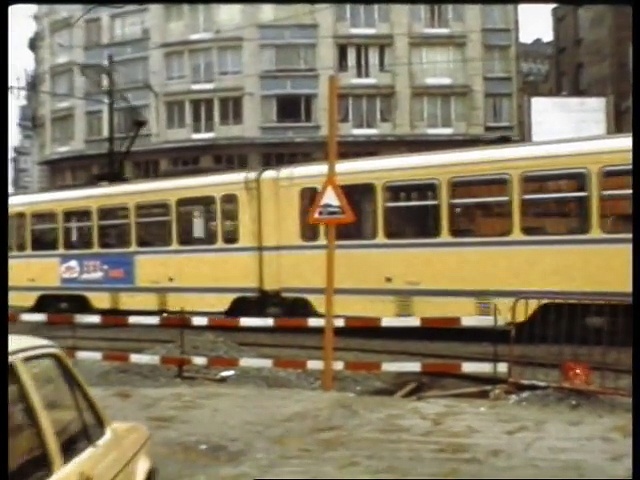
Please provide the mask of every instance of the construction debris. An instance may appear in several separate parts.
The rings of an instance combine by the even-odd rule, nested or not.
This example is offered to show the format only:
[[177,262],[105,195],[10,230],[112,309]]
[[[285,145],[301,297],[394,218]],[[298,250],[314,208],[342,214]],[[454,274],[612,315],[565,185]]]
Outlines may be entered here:
[[397,398],[405,398],[412,395],[421,386],[420,382],[419,382],[413,381],[415,382],[411,382],[396,392],[393,396]]

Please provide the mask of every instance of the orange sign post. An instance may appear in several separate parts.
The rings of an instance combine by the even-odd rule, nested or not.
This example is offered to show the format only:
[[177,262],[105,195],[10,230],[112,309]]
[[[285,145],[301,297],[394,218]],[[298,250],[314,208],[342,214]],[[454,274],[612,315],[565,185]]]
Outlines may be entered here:
[[326,224],[327,238],[325,302],[325,319],[323,343],[323,367],[322,384],[324,391],[331,391],[333,387],[334,321],[333,323],[334,310],[333,301],[335,285],[335,262],[336,226],[354,222],[356,217],[336,179],[336,163],[338,155],[338,80],[336,75],[330,75],[329,81],[328,131],[327,140],[328,173],[327,178],[314,203],[309,213],[308,221],[312,224]]

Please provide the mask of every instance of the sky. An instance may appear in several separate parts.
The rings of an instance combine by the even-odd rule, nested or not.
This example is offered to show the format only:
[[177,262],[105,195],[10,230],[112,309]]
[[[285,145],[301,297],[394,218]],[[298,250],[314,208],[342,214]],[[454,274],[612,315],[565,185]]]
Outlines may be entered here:
[[[25,72],[33,69],[34,61],[32,54],[28,49],[28,41],[36,27],[32,17],[36,10],[36,5],[29,5],[21,4],[10,6],[9,11],[9,43],[8,47],[9,65],[8,81],[9,85],[25,85]],[[551,10],[556,4],[520,4],[519,9],[519,22],[520,26],[519,37],[522,42],[529,42],[539,38],[547,41],[552,39],[552,31]],[[19,135],[17,124],[19,106],[24,102],[24,96],[17,96],[9,91],[9,147],[8,158],[10,158],[13,147],[18,143]],[[11,183],[11,172],[9,172],[10,179]]]

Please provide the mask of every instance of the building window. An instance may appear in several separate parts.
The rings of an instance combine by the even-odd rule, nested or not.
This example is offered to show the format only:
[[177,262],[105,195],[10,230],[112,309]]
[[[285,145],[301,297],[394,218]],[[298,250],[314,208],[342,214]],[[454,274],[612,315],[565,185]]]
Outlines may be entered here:
[[102,26],[101,19],[97,19],[87,20],[85,23],[85,47],[91,47],[98,46],[102,44]]
[[242,124],[243,118],[243,98],[239,96],[237,97],[223,97],[219,99],[219,119],[220,125],[226,126]]
[[488,4],[482,6],[483,14],[483,27],[488,28],[509,28],[510,22],[509,8],[513,8],[512,5],[506,4]]
[[262,47],[262,67],[263,71],[276,71],[280,72],[316,70],[316,49],[315,45],[280,45],[272,46]]
[[83,69],[82,73],[84,77],[84,86],[85,94],[92,95],[99,94],[103,92],[103,83],[106,87],[107,82],[106,80],[106,76],[101,68],[87,68]]
[[386,45],[338,45],[338,71],[343,72],[349,72],[353,74],[358,78],[372,78],[376,73],[389,71],[389,64],[392,63],[391,54],[392,49]]
[[248,165],[248,159],[247,155],[243,154],[233,154],[221,155],[213,155],[213,168],[216,170],[229,170],[246,169]]
[[382,123],[390,123],[392,120],[392,95],[377,96],[373,95],[353,95],[341,97],[339,103],[339,115],[340,123],[350,123],[353,129],[369,128],[367,129],[376,128]]
[[446,79],[457,80],[460,76],[460,72],[465,72],[464,57],[464,52],[463,48],[455,46],[435,46],[416,47],[411,51],[412,61],[411,68],[416,79]]
[[201,50],[192,50],[188,52],[191,71],[191,83],[213,83],[214,79],[213,56],[213,49],[203,49]]
[[185,101],[170,101],[165,103],[166,125],[167,130],[184,129],[186,125]]
[[54,62],[61,62],[69,59],[70,57],[73,46],[73,37],[71,28],[65,28],[60,30],[53,32],[50,39],[51,57]]
[[64,147],[69,145],[73,141],[75,128],[73,115],[59,116],[51,119],[51,143],[53,148]]
[[189,30],[191,34],[212,32],[213,22],[211,11],[212,4],[192,4],[187,6],[189,13]]
[[214,103],[212,99],[199,99],[190,101],[190,109],[192,125],[192,134],[213,133],[214,131]]
[[466,103],[467,99],[463,96],[445,95],[417,95],[412,98],[412,118],[414,125],[426,125],[426,128],[454,128],[456,122],[466,122],[467,114]]
[[185,170],[183,169],[191,170],[200,166],[201,162],[200,161],[200,157],[197,156],[193,157],[189,157],[175,158],[171,159],[170,164],[172,169],[179,170]]
[[133,162],[133,178],[155,178],[159,176],[159,160],[139,160]]
[[342,4],[336,6],[337,12],[337,20],[340,22],[347,22],[351,28],[358,28],[375,29],[379,23],[389,23],[389,6],[384,4]]
[[88,112],[86,115],[86,138],[88,139],[99,138],[104,136],[103,127],[103,114],[100,110],[99,112]]
[[[146,120],[146,116],[143,112],[147,107],[126,107],[115,110],[114,127],[116,135],[128,135],[135,131],[136,125],[134,120],[142,119]],[[148,122],[147,127],[148,129]]]
[[510,49],[507,47],[485,47],[484,70],[485,75],[511,75]]
[[54,96],[54,104],[69,102],[71,97],[73,96],[74,84],[73,72],[70,69],[64,72],[51,75],[51,83]]
[[140,59],[118,62],[117,67],[118,75],[117,80],[119,85],[123,87],[138,86],[148,84],[149,80],[149,69],[148,60],[146,59]]
[[136,13],[134,14],[130,14],[114,16],[111,19],[111,37],[114,42],[137,39],[148,35],[148,30],[146,27],[146,13]]
[[219,23],[228,27],[238,25],[243,21],[243,16],[244,4],[218,4],[216,6],[215,17]]
[[242,72],[242,47],[221,47],[217,49],[217,73],[220,75],[236,75]]
[[165,77],[167,81],[181,80],[186,78],[184,55],[184,52],[173,52],[165,54]]
[[512,121],[513,109],[512,96],[508,95],[494,95],[490,96],[487,96],[485,100],[485,124],[490,126],[511,125]]
[[289,165],[304,163],[308,163],[313,161],[313,155],[308,152],[301,152],[268,152],[263,154],[261,160],[263,167],[279,167]]
[[315,97],[310,95],[285,95],[281,96],[270,96],[262,98],[262,116],[263,124],[288,124],[311,123],[315,121]]
[[436,4],[427,4],[423,5],[415,5],[411,6],[411,18],[414,22],[419,23],[425,29],[451,29],[451,22],[464,22],[464,5]]
[[176,24],[184,21],[184,4],[175,4],[171,5],[164,5],[165,15],[165,21],[170,25]]

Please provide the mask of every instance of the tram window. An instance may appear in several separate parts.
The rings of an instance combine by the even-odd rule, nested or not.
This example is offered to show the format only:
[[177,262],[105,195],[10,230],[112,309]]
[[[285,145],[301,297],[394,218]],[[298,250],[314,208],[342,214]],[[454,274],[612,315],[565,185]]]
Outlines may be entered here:
[[171,208],[168,203],[163,202],[161,203],[149,203],[136,205],[135,210],[136,234],[136,245],[141,248],[167,247],[172,245],[172,233]]
[[600,177],[600,227],[603,232],[609,234],[628,234],[632,233],[632,167],[629,165],[604,168],[601,172]]
[[8,239],[9,252],[24,252],[26,248],[26,215],[23,213],[17,213],[9,216],[8,229],[9,234]]
[[506,175],[470,177],[452,179],[450,183],[449,224],[450,233],[452,237],[498,237],[509,236],[512,232],[513,226],[510,178]]
[[349,224],[336,226],[336,240],[372,240],[376,238],[377,230],[376,188],[374,184],[353,184],[342,187],[344,194],[356,217],[356,222]]
[[408,181],[402,182],[387,183],[384,187],[384,228],[386,239],[412,239],[435,238],[439,237],[441,232],[441,225],[438,182],[434,181]]
[[587,234],[590,225],[588,183],[587,171],[565,171],[546,171],[525,173],[522,177],[521,226],[523,234],[533,236]]
[[312,207],[318,192],[317,188],[313,187],[306,187],[300,190],[299,209],[300,225],[300,233],[301,239],[305,242],[316,242],[319,238],[319,231],[320,233],[319,225],[310,224],[308,221],[309,216],[309,212]]
[[31,251],[54,251],[59,249],[59,232],[58,217],[56,213],[52,212],[40,212],[31,214],[31,223],[30,227],[31,237]]
[[212,245],[217,243],[217,209],[216,198],[212,196],[201,196],[203,197],[182,198],[177,201],[177,232],[178,242],[180,246]]
[[63,213],[64,236],[64,250],[88,250],[93,248],[93,225],[92,212],[89,210],[76,210],[74,211],[68,211]]
[[125,206],[105,206],[98,209],[98,240],[99,248],[104,249],[128,249],[131,245],[131,228],[129,208]]
[[222,226],[222,239],[224,244],[234,244],[239,242],[239,207],[237,194],[223,194],[220,201]]

